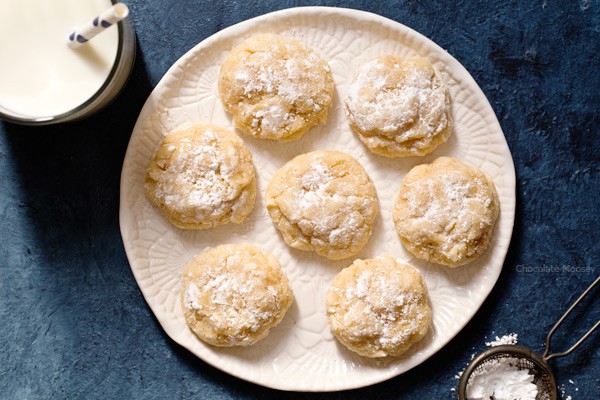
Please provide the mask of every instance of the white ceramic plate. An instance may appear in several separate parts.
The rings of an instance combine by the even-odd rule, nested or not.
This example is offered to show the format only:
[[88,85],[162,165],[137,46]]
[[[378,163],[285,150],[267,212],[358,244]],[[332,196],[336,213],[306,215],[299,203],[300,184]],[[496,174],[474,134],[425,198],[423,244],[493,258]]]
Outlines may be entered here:
[[[421,363],[441,348],[465,326],[491,291],[500,273],[512,233],[515,203],[515,173],[511,156],[496,116],[480,88],[457,60],[427,38],[401,24],[370,13],[338,8],[311,7],[283,10],[246,21],[221,31],[198,44],[172,66],[148,98],[135,126],[124,161],[121,184],[120,225],[125,247],[133,273],[146,300],[167,334],[202,360],[230,374],[261,385],[285,390],[308,391],[331,391],[362,387],[394,377]],[[166,133],[199,122],[232,125],[218,98],[216,84],[220,65],[232,47],[253,35],[268,32],[298,39],[321,54],[331,65],[336,85],[336,96],[326,124],[314,128],[298,141],[285,143],[258,140],[239,133],[252,152],[258,175],[259,194],[254,211],[245,223],[200,231],[186,231],[175,228],[145,199],[143,186],[146,166]],[[339,344],[328,330],[324,307],[325,293],[332,278],[355,258],[332,262],[322,257],[288,248],[269,218],[265,208],[262,192],[277,169],[296,155],[318,149],[336,149],[354,155],[368,171],[376,186],[381,209],[371,239],[356,258],[369,258],[388,253],[421,269],[428,285],[433,312],[433,324],[427,337],[401,357],[373,360],[357,356]],[[276,255],[292,284],[296,301],[282,322],[266,339],[248,348],[214,348],[199,341],[186,326],[179,299],[181,271],[185,263],[204,248],[225,243],[251,242]],[[501,212],[489,251],[474,263],[452,270],[416,260],[402,246],[395,232],[391,216],[392,204],[402,178],[411,167],[443,155],[455,156],[484,170],[496,183],[501,205]],[[453,102],[454,132],[449,141],[424,158],[390,159],[374,155],[367,151],[355,136],[344,117],[341,104],[355,68],[367,61],[384,54],[425,56],[445,75]]]

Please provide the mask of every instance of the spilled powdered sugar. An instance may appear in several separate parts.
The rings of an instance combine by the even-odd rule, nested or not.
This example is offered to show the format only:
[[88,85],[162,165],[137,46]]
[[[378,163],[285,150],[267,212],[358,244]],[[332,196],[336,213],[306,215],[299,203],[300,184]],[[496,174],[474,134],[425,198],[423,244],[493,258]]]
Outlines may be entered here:
[[508,334],[501,337],[496,336],[494,340],[484,343],[489,347],[493,347],[501,345],[513,345],[517,344],[518,339],[518,335],[515,333],[510,333],[512,334]]

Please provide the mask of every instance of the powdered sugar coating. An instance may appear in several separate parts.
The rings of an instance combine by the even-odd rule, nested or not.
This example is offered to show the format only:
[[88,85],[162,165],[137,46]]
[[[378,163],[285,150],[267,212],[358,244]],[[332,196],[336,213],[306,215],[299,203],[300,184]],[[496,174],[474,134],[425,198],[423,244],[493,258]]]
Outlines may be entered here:
[[244,346],[252,344],[267,336],[270,329],[281,321],[293,301],[293,296],[289,282],[283,273],[276,259],[271,255],[249,244],[227,244],[208,249],[198,255],[187,264],[183,273],[182,303],[186,320],[189,326],[200,339],[216,346]]
[[462,265],[479,257],[489,245],[493,228],[499,213],[499,202],[494,183],[481,171],[453,157],[440,157],[430,164],[417,165],[404,178],[394,206],[393,216],[397,231],[405,247],[418,258],[452,267]]
[[333,98],[334,85],[330,67],[320,56],[296,40],[285,39],[276,35],[259,35],[249,39],[233,49],[221,67],[219,79],[219,92],[225,109],[232,114],[235,125],[246,133],[260,138],[282,140],[296,140],[313,126],[320,122],[324,122]]
[[377,210],[377,201],[374,186],[370,178],[359,162],[350,155],[337,151],[320,150],[298,156],[287,163],[275,174],[266,191],[267,208],[271,217],[288,245],[301,250],[312,251],[332,259],[340,259],[354,255],[364,246],[371,234],[372,226]]
[[345,100],[345,109],[347,117],[362,142],[374,153],[388,157],[419,156],[430,153],[440,144],[446,141],[451,132],[450,100],[448,91],[439,74],[426,59],[419,57],[403,58],[395,56],[385,56],[373,60],[363,65],[356,73]]
[[400,263],[391,257],[379,257],[374,259],[357,260],[350,266],[341,271],[334,279],[327,294],[326,306],[328,319],[331,331],[345,346],[361,355],[369,357],[382,357],[401,354],[408,350],[412,345],[423,338],[427,332],[431,321],[431,311],[429,307],[427,289],[419,271],[413,267]]
[[252,210],[256,195],[255,176],[251,153],[237,135],[223,128],[206,125],[197,125],[185,130],[168,134],[150,162],[147,170],[145,188],[147,196],[173,224],[181,228],[196,229],[203,229],[225,224],[230,222],[241,223]]

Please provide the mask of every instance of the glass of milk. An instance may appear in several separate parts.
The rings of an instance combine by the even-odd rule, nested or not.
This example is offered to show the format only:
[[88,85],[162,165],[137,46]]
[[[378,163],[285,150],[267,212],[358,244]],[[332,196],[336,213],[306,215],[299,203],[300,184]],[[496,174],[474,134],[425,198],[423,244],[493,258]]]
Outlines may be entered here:
[[118,1],[104,0],[0,0],[0,119],[27,125],[43,125],[78,120],[91,115],[104,107],[117,96],[129,77],[132,69],[136,50],[134,29],[127,19],[111,26],[88,42],[74,49],[67,46],[68,36],[77,27],[87,24]]

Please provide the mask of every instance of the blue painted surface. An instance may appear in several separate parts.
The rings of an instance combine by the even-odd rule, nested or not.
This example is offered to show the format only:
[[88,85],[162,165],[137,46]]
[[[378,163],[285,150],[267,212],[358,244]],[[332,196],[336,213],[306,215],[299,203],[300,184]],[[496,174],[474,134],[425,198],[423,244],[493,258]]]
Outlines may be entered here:
[[[476,316],[458,336],[429,360],[405,374],[381,384],[348,392],[324,394],[287,394],[246,383],[212,368],[172,342],[163,332],[144,301],[129,268],[117,226],[120,170],[131,130],[146,97],[172,63],[196,43],[227,26],[264,13],[310,2],[304,1],[230,1],[216,2],[130,0],[131,18],[136,26],[139,48],[134,74],[123,94],[104,111],[85,121],[57,126],[30,128],[0,122],[0,375],[0,399],[48,399],[103,398],[162,399],[170,398],[265,399],[284,396],[291,399],[453,399],[454,375],[494,336],[517,331],[520,343],[541,352],[545,333],[567,305],[600,273],[600,149],[600,5],[597,0],[575,1],[325,1],[320,5],[339,5],[374,12],[405,24],[434,40],[462,63],[481,86],[497,114],[514,158],[517,175],[517,213],[513,240],[499,282]],[[600,334],[596,334],[577,352],[553,363],[559,385],[574,399],[600,399]],[[599,317],[599,291],[556,336],[555,348],[565,348]],[[559,272],[526,272],[526,269],[557,266]],[[582,272],[569,271],[562,267],[581,268]]]

